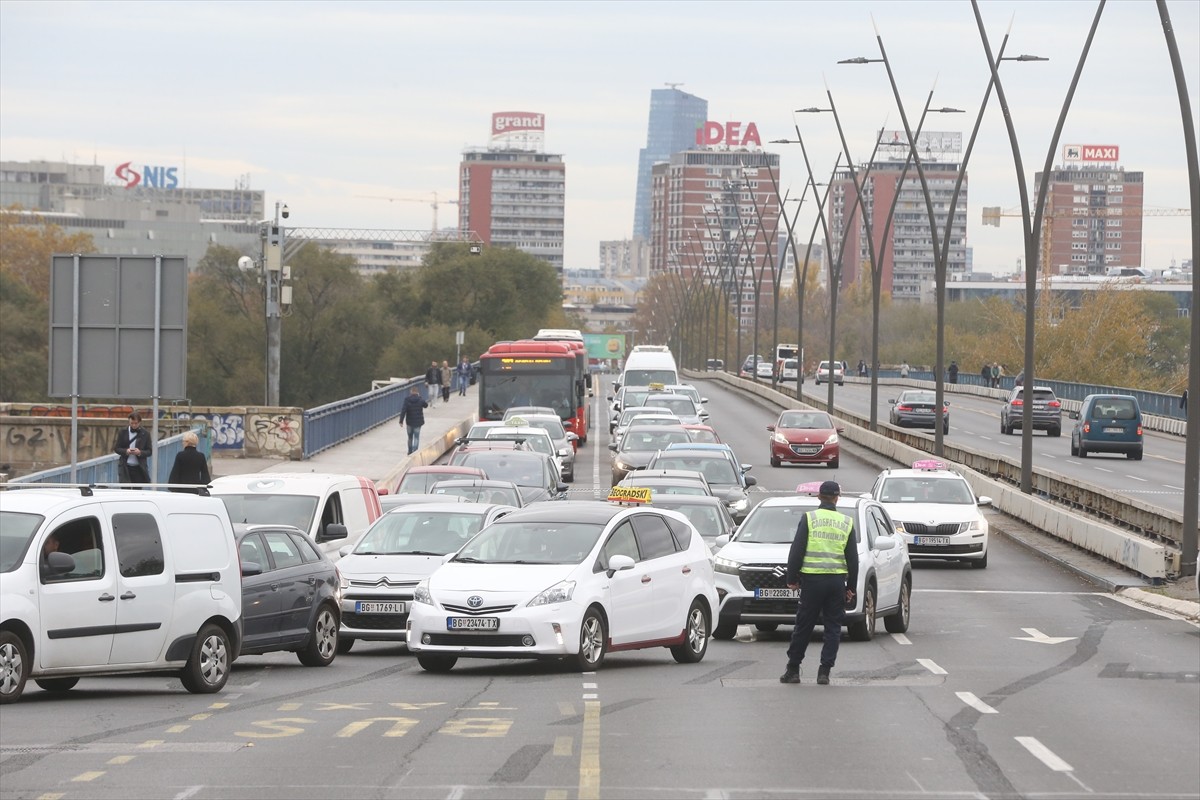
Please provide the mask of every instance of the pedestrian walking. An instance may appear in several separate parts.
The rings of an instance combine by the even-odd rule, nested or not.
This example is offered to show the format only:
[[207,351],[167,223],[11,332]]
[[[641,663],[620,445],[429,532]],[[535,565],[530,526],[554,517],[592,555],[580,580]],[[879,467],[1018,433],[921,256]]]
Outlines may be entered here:
[[990,370],[990,382],[992,388],[999,388],[1000,384],[1001,369],[997,361],[992,363]]
[[171,492],[198,493],[196,490],[186,488],[182,485],[207,486],[211,480],[206,456],[198,450],[199,437],[195,431],[188,431],[182,435],[183,448],[176,456],[168,480]]
[[1187,415],[1188,389],[1184,388],[1180,398],[1179,404],[1185,418],[1186,419]]
[[448,402],[450,398],[454,369],[450,367],[447,360],[443,360],[440,370],[440,383],[443,403]]
[[864,359],[860,359],[857,366],[858,376],[863,378],[867,377],[868,373],[867,365]]
[[425,374],[425,382],[426,390],[424,400],[431,401],[440,394],[441,384],[441,371],[435,359]]
[[459,396],[465,396],[467,388],[469,384],[472,368],[470,363],[466,356],[463,356],[456,369],[456,377],[458,384],[458,392]]
[[956,361],[952,360],[948,369],[949,381],[952,384],[957,384],[958,378],[959,368]]
[[423,399],[417,386],[412,386],[409,395],[405,398],[400,416],[399,423],[406,426],[408,439],[408,454],[414,453],[419,447],[420,431],[425,422],[424,415],[424,409],[428,407],[429,403]]
[[817,683],[827,685],[837,657],[846,605],[854,603],[859,564],[853,519],[836,509],[841,487],[834,481],[824,481],[819,488],[819,508],[801,516],[789,554],[785,581],[789,589],[800,590],[799,605],[787,655],[787,666],[779,681],[786,684],[799,683],[801,667],[811,635],[819,617],[823,626],[823,644]]
[[148,471],[148,459],[152,453],[152,445],[149,432],[142,428],[140,414],[135,411],[128,414],[128,427],[118,431],[113,449],[120,457],[118,463],[118,475],[121,483],[136,484],[145,484],[150,483]]
[[991,372],[990,365],[985,362],[981,368],[980,373],[982,382],[981,385],[985,387],[990,386],[991,382]]
[[906,360],[901,362],[900,369],[900,375],[901,379],[908,379],[910,370],[910,367]]

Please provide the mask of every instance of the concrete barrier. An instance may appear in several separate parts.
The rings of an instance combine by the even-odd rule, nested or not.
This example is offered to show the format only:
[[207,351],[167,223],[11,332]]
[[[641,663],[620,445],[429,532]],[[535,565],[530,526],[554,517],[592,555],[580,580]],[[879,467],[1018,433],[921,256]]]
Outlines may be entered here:
[[440,437],[425,445],[402,460],[380,480],[376,482],[376,488],[381,490],[385,489],[389,492],[394,492],[401,475],[411,467],[434,464],[438,459],[455,447],[455,440],[466,435],[478,417],[473,414],[454,425]]

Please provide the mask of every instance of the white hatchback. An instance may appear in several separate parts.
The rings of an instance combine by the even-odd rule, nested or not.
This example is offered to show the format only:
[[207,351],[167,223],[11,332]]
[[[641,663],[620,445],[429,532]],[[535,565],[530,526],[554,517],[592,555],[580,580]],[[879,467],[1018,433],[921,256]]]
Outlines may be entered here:
[[987,568],[989,524],[979,507],[992,504],[989,496],[976,496],[971,486],[964,477],[937,460],[926,459],[914,462],[911,469],[885,469],[877,478],[871,491],[871,496],[882,503],[900,530],[912,557],[946,560],[964,560],[977,569]]
[[424,670],[445,673],[461,658],[563,658],[580,671],[599,668],[608,652],[667,646],[678,663],[695,663],[704,657],[718,598],[707,544],[682,514],[652,507],[629,507],[594,501],[568,501],[527,506],[491,524],[417,587],[409,616],[407,644]]

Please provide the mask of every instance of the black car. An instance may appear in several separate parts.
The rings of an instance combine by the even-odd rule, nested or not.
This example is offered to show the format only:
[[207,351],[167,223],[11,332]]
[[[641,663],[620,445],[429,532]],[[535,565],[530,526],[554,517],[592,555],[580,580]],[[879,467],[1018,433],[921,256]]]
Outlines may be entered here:
[[484,471],[489,479],[508,481],[516,484],[519,488],[524,505],[540,501],[565,499],[568,486],[561,479],[555,460],[544,454],[530,451],[512,450],[478,450],[463,457],[460,465],[478,468]]
[[[1062,426],[1062,412],[1061,403],[1051,388],[1042,386],[1033,386],[1032,391],[1032,430],[1045,430],[1050,437],[1060,437]],[[1014,428],[1019,429],[1023,424],[1023,405],[1027,396],[1025,387],[1018,385],[1011,392],[1002,407],[1000,415],[1001,432],[1006,435],[1013,434]]]
[[[240,655],[253,655],[282,650],[295,652],[305,666],[328,666],[337,654],[340,613],[338,597],[340,579],[336,568],[304,532],[288,526],[234,524],[242,570],[243,613],[243,642]],[[346,538],[344,529],[326,536],[331,539]]]
[[[900,393],[899,397],[889,401],[892,405],[889,415],[889,423],[901,427],[927,427],[933,430],[936,426],[936,393],[928,390],[907,390]],[[949,433],[949,402],[943,399],[943,434]]]

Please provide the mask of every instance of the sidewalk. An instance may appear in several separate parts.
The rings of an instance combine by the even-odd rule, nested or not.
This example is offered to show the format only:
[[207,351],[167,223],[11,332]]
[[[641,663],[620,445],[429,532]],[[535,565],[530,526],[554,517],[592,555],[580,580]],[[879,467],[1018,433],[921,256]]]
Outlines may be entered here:
[[303,461],[255,458],[212,458],[213,477],[254,473],[302,473],[315,472],[360,475],[374,482],[378,490],[391,490],[399,477],[409,466],[431,464],[452,448],[454,439],[465,434],[477,417],[478,395],[474,386],[463,396],[452,394],[448,403],[439,398],[425,410],[425,423],[421,431],[421,449],[409,456],[407,452],[407,430],[394,419]]

